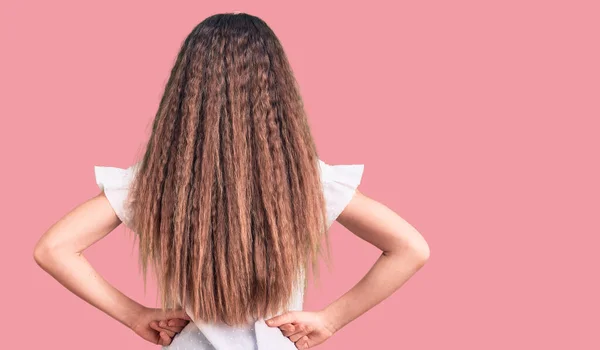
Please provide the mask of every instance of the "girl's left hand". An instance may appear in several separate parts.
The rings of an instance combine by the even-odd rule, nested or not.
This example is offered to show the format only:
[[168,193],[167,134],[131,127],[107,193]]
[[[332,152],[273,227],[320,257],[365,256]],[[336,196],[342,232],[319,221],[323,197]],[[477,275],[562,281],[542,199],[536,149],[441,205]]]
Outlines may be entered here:
[[135,323],[130,327],[134,332],[151,343],[165,346],[170,344],[174,336],[178,333],[189,323],[190,319],[184,310],[177,309],[164,311],[159,308],[148,308],[144,307],[143,311],[139,313]]
[[322,343],[335,333],[335,329],[327,321],[325,315],[321,312],[310,312],[294,311],[285,313],[267,320],[266,321],[267,325],[271,327],[277,327],[282,331],[283,335],[287,337],[295,344],[298,349],[307,349]]

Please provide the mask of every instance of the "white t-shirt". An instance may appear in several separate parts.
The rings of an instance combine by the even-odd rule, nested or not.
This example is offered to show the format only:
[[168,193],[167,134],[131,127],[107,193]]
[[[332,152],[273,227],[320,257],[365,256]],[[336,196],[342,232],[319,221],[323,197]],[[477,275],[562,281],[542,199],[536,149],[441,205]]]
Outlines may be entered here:
[[[165,349],[181,349],[192,345],[194,349],[211,350],[231,350],[235,349],[244,350],[292,350],[296,349],[295,345],[276,328],[271,328],[261,319],[245,328],[234,328],[226,325],[205,323],[200,320],[196,320],[188,326],[195,326],[201,333],[202,339],[191,337],[188,327],[174,339],[171,345]],[[330,227],[352,198],[361,180],[364,168],[364,164],[331,165],[319,160],[319,166],[326,204],[327,226]],[[105,194],[116,214],[126,226],[130,227],[131,217],[125,208],[124,203],[127,197],[130,183],[139,164],[135,164],[126,169],[104,166],[95,166],[95,175],[97,184]],[[299,288],[290,301],[290,310],[302,310],[303,296],[303,288]]]

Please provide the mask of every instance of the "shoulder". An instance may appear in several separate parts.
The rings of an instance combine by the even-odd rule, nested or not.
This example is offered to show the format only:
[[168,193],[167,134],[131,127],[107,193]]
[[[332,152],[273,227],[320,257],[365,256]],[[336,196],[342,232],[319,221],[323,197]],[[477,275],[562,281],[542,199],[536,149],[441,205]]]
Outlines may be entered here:
[[101,191],[103,191],[110,204],[118,217],[126,226],[130,226],[130,217],[125,204],[129,190],[130,184],[135,174],[138,164],[136,163],[127,168],[122,168],[110,166],[94,166],[94,172],[97,185]]
[[[330,227],[348,204],[358,190],[357,189],[361,182],[364,170],[364,164],[352,163],[354,164],[330,164],[318,158],[320,176],[326,204],[327,222]],[[131,215],[128,212],[125,203],[129,191],[129,187],[139,167],[139,162],[126,168],[122,168],[110,166],[95,166],[94,168],[97,185],[105,194],[116,214],[126,226],[130,226]]]
[[327,218],[328,226],[331,226],[351,200],[356,192],[358,187],[361,183],[364,170],[364,164],[331,164],[319,159],[319,165],[320,173],[326,204]]

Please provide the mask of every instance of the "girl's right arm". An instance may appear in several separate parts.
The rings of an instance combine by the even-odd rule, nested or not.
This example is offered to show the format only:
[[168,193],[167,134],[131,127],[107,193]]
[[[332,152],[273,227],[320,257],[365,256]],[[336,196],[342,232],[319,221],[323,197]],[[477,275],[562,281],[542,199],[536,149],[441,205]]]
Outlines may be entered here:
[[89,247],[105,237],[121,223],[106,196],[103,192],[80,204],[51,226],[42,236],[35,246],[34,257],[39,266],[77,296],[130,328],[143,338],[155,344],[169,345],[175,334],[180,332],[190,319],[183,310],[164,310],[145,307],[125,295],[114,287],[95,270],[82,253]]
[[337,221],[357,236],[382,250],[381,255],[365,276],[349,291],[319,312],[289,312],[268,320],[270,326],[278,327],[301,349],[312,347],[322,342],[344,326],[391,295],[398,289],[426,263],[430,253],[428,244],[419,232],[391,209],[356,190],[354,197],[338,217]]

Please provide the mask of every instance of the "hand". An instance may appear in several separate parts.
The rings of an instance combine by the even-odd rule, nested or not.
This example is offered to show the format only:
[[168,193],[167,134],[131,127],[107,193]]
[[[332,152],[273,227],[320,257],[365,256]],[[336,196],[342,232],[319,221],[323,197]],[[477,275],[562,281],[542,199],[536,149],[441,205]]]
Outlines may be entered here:
[[336,330],[331,325],[327,320],[323,312],[310,312],[294,311],[285,313],[267,320],[266,321],[267,325],[271,327],[277,327],[282,331],[283,335],[287,337],[295,344],[298,349],[307,349],[322,343],[334,334]]
[[169,345],[175,335],[180,332],[191,320],[184,310],[177,309],[164,311],[159,308],[148,308],[144,307],[137,317],[135,322],[131,328],[133,331],[144,339],[154,344],[163,345]]

